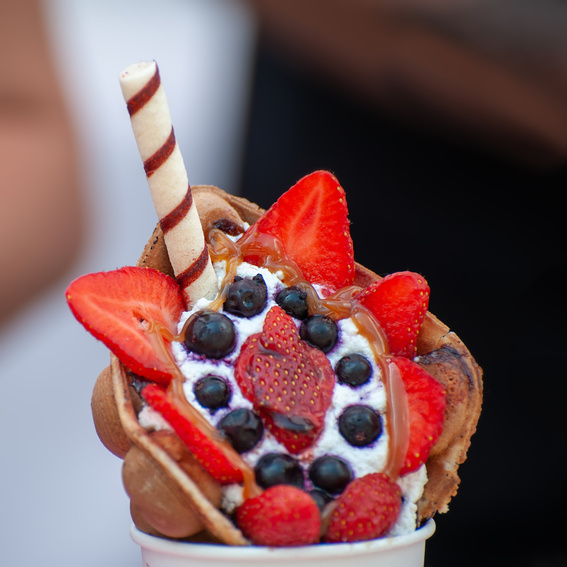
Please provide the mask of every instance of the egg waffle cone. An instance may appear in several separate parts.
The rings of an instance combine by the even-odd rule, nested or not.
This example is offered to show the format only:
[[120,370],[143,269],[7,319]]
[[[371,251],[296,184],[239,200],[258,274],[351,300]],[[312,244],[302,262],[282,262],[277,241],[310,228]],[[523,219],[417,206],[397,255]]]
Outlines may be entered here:
[[[249,543],[231,521],[219,510],[220,488],[202,467],[195,462],[190,453],[174,434],[149,432],[138,424],[137,413],[141,407],[141,401],[133,385],[133,378],[117,358],[111,355],[111,365],[100,374],[93,392],[92,406],[95,425],[100,438],[109,450],[124,460],[123,477],[126,489],[131,499],[132,517],[138,528],[149,533],[177,538],[188,538],[192,541],[219,541],[231,545],[245,545]],[[451,498],[456,494],[459,484],[458,467],[465,461],[471,438],[475,431],[482,405],[482,371],[458,336],[432,314],[427,313],[418,341],[418,360],[447,390],[447,408],[443,432],[433,448],[427,463],[428,481],[418,505],[418,525],[438,512],[446,512]],[[204,228],[215,223],[224,230],[242,231],[242,220],[252,225],[263,212],[257,205],[211,186],[194,186],[193,191]],[[137,263],[173,275],[161,229],[158,225]],[[364,287],[380,277],[357,263],[355,284]]]

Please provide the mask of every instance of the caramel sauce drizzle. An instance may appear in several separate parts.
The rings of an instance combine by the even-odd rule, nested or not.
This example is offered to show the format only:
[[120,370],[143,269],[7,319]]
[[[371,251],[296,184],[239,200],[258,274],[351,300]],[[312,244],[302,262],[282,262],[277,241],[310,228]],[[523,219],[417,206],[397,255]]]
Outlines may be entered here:
[[387,337],[372,312],[356,300],[355,295],[363,288],[353,285],[347,286],[324,298],[320,297],[314,287],[305,280],[298,266],[286,256],[280,243],[275,237],[249,229],[236,243],[230,239],[220,230],[210,227],[205,234],[212,262],[226,260],[226,273],[221,284],[219,296],[208,307],[213,310],[220,309],[225,300],[228,288],[233,281],[238,266],[246,258],[254,257],[257,264],[274,272],[280,271],[283,275],[283,282],[288,286],[296,286],[307,293],[309,314],[319,314],[328,316],[334,320],[351,318],[360,334],[368,340],[375,359],[381,369],[386,395],[388,418],[386,424],[389,435],[389,450],[384,472],[394,479],[398,477],[404,462],[409,442],[409,416],[406,392],[397,366],[391,361]]

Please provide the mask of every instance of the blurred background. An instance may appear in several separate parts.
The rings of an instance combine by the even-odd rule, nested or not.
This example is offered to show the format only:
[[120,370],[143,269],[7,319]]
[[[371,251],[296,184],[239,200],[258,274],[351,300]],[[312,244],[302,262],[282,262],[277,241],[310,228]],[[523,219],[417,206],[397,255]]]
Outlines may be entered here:
[[73,276],[134,263],[156,220],[117,80],[120,70],[136,60],[157,59],[191,184],[212,183],[267,206],[300,177],[320,167],[334,172],[347,192],[356,259],[380,274],[406,269],[422,272],[432,287],[430,310],[459,334],[485,371],[485,405],[467,461],[461,468],[462,486],[447,515],[437,516],[437,532],[427,544],[427,566],[478,565],[563,566],[567,556],[557,516],[567,502],[561,485],[565,478],[563,403],[566,269],[564,225],[567,166],[567,4],[558,0],[297,0],[279,1],[193,0],[142,1],[0,0],[0,38],[6,55],[0,64],[0,243],[2,247],[0,349],[0,541],[7,564],[25,566],[46,562],[62,565],[139,565],[139,550],[128,538],[128,503],[120,481],[120,462],[98,442],[89,411],[90,394],[98,373],[108,362],[107,352],[79,327],[65,307],[64,289]]

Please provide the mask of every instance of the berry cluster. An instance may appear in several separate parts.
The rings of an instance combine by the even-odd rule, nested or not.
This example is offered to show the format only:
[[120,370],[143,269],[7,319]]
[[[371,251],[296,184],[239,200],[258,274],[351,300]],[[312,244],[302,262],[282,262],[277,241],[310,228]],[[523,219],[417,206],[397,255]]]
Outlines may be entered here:
[[[258,274],[251,278],[236,277],[228,289],[223,313],[204,311],[194,313],[185,327],[184,345],[188,350],[212,359],[220,359],[232,354],[236,343],[235,325],[226,313],[239,317],[252,317],[261,313],[266,307],[268,298],[265,280]],[[280,289],[275,298],[277,305],[283,310],[282,317],[287,316],[286,321],[297,320],[297,324],[291,322],[289,328],[293,336],[298,325],[299,337],[290,337],[290,341],[298,342],[310,356],[315,352],[328,353],[336,346],[339,336],[339,330],[334,320],[326,316],[308,314],[307,295],[295,286]],[[378,438],[382,430],[380,416],[370,407],[363,405],[355,405],[347,408],[340,417],[338,425],[341,434],[350,445],[358,447],[371,445]],[[260,440],[264,432],[262,421],[253,411],[241,409],[230,410],[217,425],[239,453],[251,450]],[[232,392],[230,384],[220,376],[208,375],[197,381],[194,387],[195,396],[200,405],[214,413],[220,408],[229,407]],[[368,359],[359,353],[353,353],[340,359],[334,370],[334,379],[353,388],[366,384],[372,376],[372,367]],[[309,446],[316,437],[311,414],[303,417],[289,410],[270,415],[271,430],[278,438],[286,437],[285,433],[278,435],[278,431],[285,430],[306,436],[309,440],[303,447]],[[273,376],[265,376],[265,382],[272,384]],[[322,355],[317,355],[318,360],[323,361]],[[326,359],[322,366],[329,365]],[[267,404],[263,399],[262,406]],[[241,378],[243,382],[249,378]]]
[[[239,407],[231,408],[232,391],[228,380],[212,374],[200,378],[194,385],[195,399],[212,415],[222,408],[229,408],[216,425],[236,451],[242,454],[254,449],[268,430],[287,448],[286,452],[273,452],[263,455],[254,466],[256,483],[264,489],[283,484],[309,491],[321,509],[342,492],[355,476],[348,462],[336,455],[329,454],[318,457],[306,467],[294,456],[313,444],[319,436],[335,382],[355,389],[368,383],[372,376],[372,364],[363,354],[353,353],[342,357],[332,370],[327,355],[339,342],[339,327],[330,317],[309,313],[306,293],[293,286],[279,290],[274,298],[276,305],[266,315],[262,333],[246,340],[236,363],[235,375],[244,396],[253,402],[253,409]],[[236,277],[228,289],[223,314],[204,311],[193,314],[185,328],[184,344],[187,349],[208,358],[217,359],[230,355],[236,342],[235,326],[229,316],[249,318],[262,313],[268,306],[268,298],[265,280],[258,274],[251,278]],[[339,433],[352,447],[366,447],[372,445],[382,433],[382,420],[377,411],[367,405],[357,404],[346,407],[340,415],[337,424]],[[297,362],[284,353],[289,347],[302,356]],[[285,374],[290,377],[288,385],[277,379]],[[324,402],[317,414],[315,400]],[[276,393],[280,401],[275,404]]]

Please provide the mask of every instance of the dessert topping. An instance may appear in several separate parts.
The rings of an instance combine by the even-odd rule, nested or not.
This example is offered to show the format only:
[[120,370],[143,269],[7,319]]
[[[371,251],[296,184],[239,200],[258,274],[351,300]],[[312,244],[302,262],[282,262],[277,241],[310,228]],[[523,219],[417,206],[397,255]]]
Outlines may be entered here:
[[267,427],[291,454],[295,454],[312,445],[323,429],[326,412],[330,404],[335,380],[334,373],[326,356],[319,350],[310,346],[300,339],[293,319],[278,306],[274,306],[269,311],[264,322],[262,332],[250,336],[243,345],[235,366],[235,376],[244,396],[252,402]]
[[304,487],[304,480],[303,471],[297,460],[290,455],[283,453],[268,453],[259,460],[255,467],[255,474],[257,483],[265,489],[278,484],[287,484],[302,488]]
[[428,308],[430,288],[423,277],[413,272],[405,271],[388,275],[383,279],[372,284],[356,296],[357,300],[372,311],[387,336],[391,354],[412,359],[417,353],[417,338]]
[[198,312],[188,319],[181,334],[184,336],[184,343],[188,350],[204,355],[209,358],[218,359],[225,357],[234,350],[236,342],[236,335],[233,323],[230,318],[221,313],[205,311],[206,312]]
[[261,274],[258,274],[251,279],[236,276],[233,283],[228,288],[223,310],[235,315],[248,318],[258,314],[265,308],[267,299],[267,291],[265,282]]
[[341,358],[335,367],[335,372],[339,383],[346,384],[354,388],[364,385],[369,381],[372,374],[372,367],[367,358],[357,353],[353,353]]
[[284,484],[270,487],[259,496],[247,500],[237,509],[237,523],[244,535],[257,545],[270,546],[296,546],[317,543],[320,537],[321,521],[319,509],[313,498],[302,490],[293,486]]
[[238,483],[243,481],[242,471],[234,465],[218,447],[218,440],[214,440],[200,430],[194,423],[189,420],[179,411],[174,402],[170,400],[165,390],[157,385],[149,384],[142,390],[142,396],[151,407],[163,416],[201,464],[216,480],[222,484]]
[[348,484],[353,478],[353,474],[351,469],[347,462],[337,456],[329,455],[324,455],[314,460],[309,469],[309,478],[316,487],[331,495],[336,495],[342,493]]
[[224,407],[228,407],[232,394],[230,385],[221,377],[210,374],[203,377],[197,381],[194,387],[195,396],[200,405],[208,409],[213,413],[217,410]]
[[143,164],[153,202],[164,236],[171,264],[187,305],[191,306],[202,297],[214,297],[217,291],[217,279],[209,257],[196,205],[193,200],[182,155],[175,136],[166,95],[161,80],[157,64],[153,61],[132,64],[120,74],[120,85],[127,105],[136,142]]
[[357,404],[346,408],[339,418],[339,431],[349,444],[354,446],[361,447],[370,445],[376,441],[382,432],[382,428],[380,416],[369,406]]
[[334,321],[329,316],[315,314],[308,317],[300,326],[300,334],[301,338],[313,346],[319,349],[327,354],[335,345],[338,339],[338,329]]
[[324,537],[325,541],[335,543],[370,540],[384,536],[393,526],[398,516],[401,505],[401,492],[399,486],[383,473],[372,473],[363,477],[353,480],[342,494],[334,501]]
[[276,295],[276,303],[288,314],[296,319],[303,320],[308,317],[308,311],[307,292],[303,291],[294,285],[283,289]]
[[67,302],[74,315],[96,338],[100,340],[132,371],[165,386],[179,371],[172,357],[169,345],[176,333],[178,321],[184,309],[182,293],[176,281],[161,272],[149,268],[125,267],[114,271],[89,274],[79,277],[68,286],[66,293]]
[[[302,178],[270,207],[269,213],[262,216],[247,232],[271,235],[278,239],[289,258],[298,265],[306,280],[329,287],[336,290],[353,283],[355,272],[353,245],[350,235],[348,215],[345,193],[335,176],[325,171],[317,171]],[[246,260],[256,265],[252,254]]]
[[239,453],[243,453],[252,449],[261,439],[264,431],[263,424],[258,415],[251,410],[246,408],[238,408],[226,414],[219,422],[217,426],[227,439],[235,450]]
[[400,471],[401,476],[418,469],[426,461],[433,445],[441,433],[443,426],[446,401],[446,396],[443,387],[425,370],[415,362],[401,357],[391,358],[390,363],[396,366],[402,379],[407,398],[409,438],[404,463]]
[[328,504],[333,500],[332,496],[326,492],[316,488],[308,491],[309,495],[313,498],[320,510],[323,511]]

